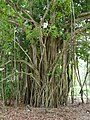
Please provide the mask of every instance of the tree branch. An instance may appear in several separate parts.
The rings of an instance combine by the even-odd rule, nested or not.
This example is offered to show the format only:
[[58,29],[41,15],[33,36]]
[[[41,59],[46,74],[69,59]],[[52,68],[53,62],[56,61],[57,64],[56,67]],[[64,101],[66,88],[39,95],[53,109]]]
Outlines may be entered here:
[[42,23],[43,23],[46,16],[49,10],[50,6],[50,5],[49,3],[45,12],[41,21],[40,20],[40,25],[42,25]]
[[[85,20],[90,19],[90,12],[84,12],[86,13],[82,13],[74,19],[76,20],[74,21],[77,22]],[[70,26],[71,22],[69,19],[68,22],[67,20],[64,26],[65,27],[66,27]],[[73,20],[72,23],[73,22],[74,22]],[[75,23],[73,23],[73,24],[74,24]]]
[[6,0],[8,4],[12,7],[18,16],[24,20],[28,20],[27,19],[23,17],[20,13],[20,11],[27,15],[30,19],[29,21],[33,22],[37,28],[37,23],[33,18],[27,11],[20,7],[15,5],[14,3],[9,0]]
[[88,12],[81,13],[78,17],[80,17],[78,18],[83,17],[89,15],[90,15],[90,11]]
[[40,23],[41,26],[42,24],[43,23],[46,16],[49,10],[50,6],[53,2],[53,0],[51,0],[51,1],[47,6],[47,8],[44,14]]
[[11,23],[16,25],[20,27],[25,31],[26,31],[24,26],[19,24],[17,21],[11,19],[7,20]]
[[34,24],[37,28],[37,26],[38,24],[28,12],[22,8],[21,7],[21,11],[27,15]]

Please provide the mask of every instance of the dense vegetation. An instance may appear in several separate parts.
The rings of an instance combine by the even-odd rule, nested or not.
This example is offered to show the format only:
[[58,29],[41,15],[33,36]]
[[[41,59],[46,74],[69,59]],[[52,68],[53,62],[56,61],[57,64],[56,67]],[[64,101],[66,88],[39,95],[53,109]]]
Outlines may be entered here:
[[[80,93],[82,102],[84,102],[83,97],[84,92],[83,89],[84,86],[87,82],[87,77],[90,72],[89,66],[90,60],[90,4],[90,0],[31,0],[1,0],[0,3],[0,84],[1,98],[4,104],[17,104],[22,102],[30,105],[36,107],[42,107],[40,106],[49,107],[56,107],[59,105],[67,104],[68,95],[71,88],[71,92],[72,104],[74,101],[74,80],[78,80],[78,82],[81,88]],[[81,80],[79,72],[78,61],[80,59],[84,60],[87,64],[87,69],[84,81]]]

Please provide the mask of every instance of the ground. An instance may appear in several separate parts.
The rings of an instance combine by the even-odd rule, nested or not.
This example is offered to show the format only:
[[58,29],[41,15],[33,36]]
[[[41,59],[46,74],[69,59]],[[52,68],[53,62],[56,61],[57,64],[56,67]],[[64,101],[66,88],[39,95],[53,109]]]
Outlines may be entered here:
[[28,105],[26,106],[20,106],[16,108],[12,107],[6,107],[5,113],[4,111],[3,114],[1,110],[0,113],[0,120],[90,120],[90,104],[78,104],[80,103],[77,104],[64,106],[60,106],[57,108],[33,108]]

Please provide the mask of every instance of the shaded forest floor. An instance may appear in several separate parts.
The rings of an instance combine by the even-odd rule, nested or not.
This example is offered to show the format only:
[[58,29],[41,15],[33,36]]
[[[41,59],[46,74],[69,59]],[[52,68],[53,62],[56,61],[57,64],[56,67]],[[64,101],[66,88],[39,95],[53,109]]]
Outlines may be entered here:
[[73,104],[75,105],[61,106],[57,108],[31,108],[28,106],[20,106],[16,108],[12,107],[7,107],[5,112],[3,114],[1,110],[0,111],[0,120],[90,120],[90,104]]

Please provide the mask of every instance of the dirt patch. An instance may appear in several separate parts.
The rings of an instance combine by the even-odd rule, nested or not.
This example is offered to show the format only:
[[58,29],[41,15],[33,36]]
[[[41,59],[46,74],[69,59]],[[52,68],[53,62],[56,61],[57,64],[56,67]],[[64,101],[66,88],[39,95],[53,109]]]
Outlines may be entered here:
[[32,108],[28,106],[21,106],[16,108],[10,107],[6,109],[7,111],[3,113],[1,111],[0,114],[1,112],[0,116],[0,120],[90,120],[90,104],[79,104],[75,105],[61,106],[57,108]]

